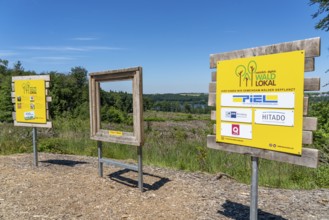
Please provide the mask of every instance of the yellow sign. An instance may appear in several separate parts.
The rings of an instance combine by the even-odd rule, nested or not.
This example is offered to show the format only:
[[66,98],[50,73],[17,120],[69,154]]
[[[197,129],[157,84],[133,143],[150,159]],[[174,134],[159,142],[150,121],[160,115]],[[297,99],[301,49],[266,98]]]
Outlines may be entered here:
[[45,84],[45,80],[15,80],[15,93],[16,121],[26,123],[46,123],[46,107]]
[[302,134],[304,83],[304,51],[295,51],[291,52],[277,54],[231,60],[221,61],[217,63],[216,126],[216,141],[288,153],[301,155],[302,147]]
[[116,136],[123,136],[123,132],[119,131],[109,130],[109,135]]

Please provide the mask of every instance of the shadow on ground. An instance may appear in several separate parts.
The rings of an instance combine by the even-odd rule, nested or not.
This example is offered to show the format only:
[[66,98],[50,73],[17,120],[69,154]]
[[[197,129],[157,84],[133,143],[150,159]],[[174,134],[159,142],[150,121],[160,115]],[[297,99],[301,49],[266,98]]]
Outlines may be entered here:
[[[153,190],[157,190],[159,189],[167,183],[170,182],[170,179],[147,173],[144,172],[143,174],[144,180],[143,186],[144,190],[149,190],[147,191]],[[126,169],[124,169],[110,174],[107,176],[112,180],[131,187],[138,187],[138,181],[136,180],[131,179],[130,177],[124,176],[122,175],[127,174],[130,172],[137,173],[137,172],[132,170]],[[154,179],[153,183],[150,184],[145,182],[145,177],[147,176],[152,177],[152,181],[154,177]]]
[[[224,211],[219,210],[218,213],[224,216],[237,220],[242,220],[249,219],[250,215],[250,206],[246,206],[242,204],[226,200],[226,201],[222,206],[224,209]],[[287,219],[277,215],[262,211],[263,210],[258,209],[258,219],[269,220],[287,220]]]
[[65,160],[49,159],[51,160],[40,161],[41,163],[45,163],[58,165],[67,166],[73,167],[80,164],[87,164],[87,162],[81,161]]

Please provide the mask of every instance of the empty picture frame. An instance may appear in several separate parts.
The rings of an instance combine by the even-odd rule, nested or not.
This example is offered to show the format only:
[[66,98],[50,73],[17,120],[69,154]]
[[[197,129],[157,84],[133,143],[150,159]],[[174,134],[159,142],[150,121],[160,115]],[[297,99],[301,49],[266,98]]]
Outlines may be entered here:
[[[143,102],[142,97],[143,93],[142,82],[142,67],[135,67],[131,68],[90,73],[89,85],[90,105],[90,123],[91,139],[93,140],[116,143],[138,146],[142,146],[143,144],[144,129],[143,126]],[[101,118],[100,111],[101,107],[100,100],[100,82],[126,81],[131,79],[132,83],[133,111],[133,132],[115,131],[101,129]]]

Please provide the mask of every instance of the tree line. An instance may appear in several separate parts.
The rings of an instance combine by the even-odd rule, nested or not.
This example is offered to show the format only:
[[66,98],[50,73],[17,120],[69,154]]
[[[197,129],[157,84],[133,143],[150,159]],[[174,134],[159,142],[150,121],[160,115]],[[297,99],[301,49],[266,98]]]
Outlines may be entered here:
[[[50,83],[49,94],[52,98],[49,108],[49,113],[52,119],[56,119],[56,117],[89,118],[89,101],[88,76],[88,71],[82,67],[73,67],[68,74],[51,71],[40,75],[50,75],[51,82]],[[195,113],[210,113],[211,108],[207,106],[208,94],[147,94],[143,96],[144,110]],[[101,116],[103,121],[122,122],[132,123],[130,116],[133,110],[132,108],[133,104],[132,95],[126,92],[118,91],[106,91],[101,88]],[[38,75],[33,71],[25,71],[20,61],[14,63],[12,68],[9,67],[9,61],[0,59],[0,122],[12,122],[12,113],[14,109],[11,100],[12,82],[12,76]]]

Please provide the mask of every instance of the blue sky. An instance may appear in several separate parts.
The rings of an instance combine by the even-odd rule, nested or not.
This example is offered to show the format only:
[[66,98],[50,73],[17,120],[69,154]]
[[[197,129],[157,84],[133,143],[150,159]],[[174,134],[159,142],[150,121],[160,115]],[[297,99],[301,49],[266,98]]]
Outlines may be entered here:
[[[0,18],[1,22],[0,41],[0,59],[10,60],[10,68],[17,60],[21,61],[25,70],[33,70],[38,73],[53,71],[68,73],[72,67],[81,66],[91,72],[138,66],[143,66],[144,93],[208,92],[208,85],[210,81],[209,56],[211,54],[315,37],[321,37],[321,57],[316,58],[316,68],[314,72],[305,74],[306,77],[320,76],[323,84],[329,81],[329,74],[324,73],[329,67],[329,43],[328,32],[313,29],[316,22],[310,15],[316,11],[316,6],[309,6],[308,0],[251,0],[247,1],[211,0],[115,0],[0,0],[1,8]],[[329,87],[324,87],[321,91],[327,91]]]

